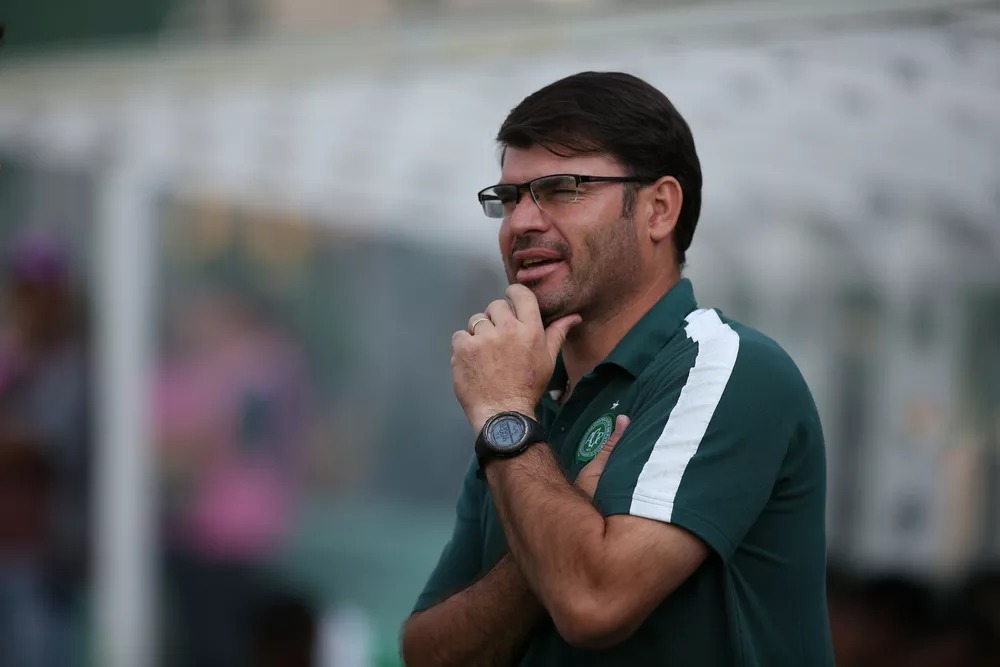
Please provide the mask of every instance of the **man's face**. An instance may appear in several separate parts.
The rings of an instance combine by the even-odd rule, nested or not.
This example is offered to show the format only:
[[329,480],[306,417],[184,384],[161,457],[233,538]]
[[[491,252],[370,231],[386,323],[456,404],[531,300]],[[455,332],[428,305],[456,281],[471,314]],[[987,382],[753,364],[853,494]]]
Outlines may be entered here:
[[[582,183],[575,200],[540,208],[526,191],[511,215],[503,219],[499,234],[500,248],[509,283],[523,283],[532,290],[538,300],[543,320],[546,324],[563,315],[578,313],[585,319],[612,316],[620,299],[634,291],[639,267],[639,239],[634,220],[622,218],[623,185],[619,183]],[[623,168],[608,157],[597,155],[558,157],[539,145],[526,149],[510,148],[506,150],[501,177],[502,183],[523,183],[542,176],[557,174],[572,174],[596,176],[625,176]]]

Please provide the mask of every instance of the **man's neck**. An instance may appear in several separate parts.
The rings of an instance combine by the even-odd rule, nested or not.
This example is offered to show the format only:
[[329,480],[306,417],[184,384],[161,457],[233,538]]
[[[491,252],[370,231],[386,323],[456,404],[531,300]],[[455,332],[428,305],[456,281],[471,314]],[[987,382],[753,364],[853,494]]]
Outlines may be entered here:
[[668,280],[651,283],[646,290],[616,308],[605,317],[586,319],[570,331],[562,350],[563,359],[568,377],[568,395],[582,377],[608,356],[615,347],[635,325],[682,277],[676,273]]

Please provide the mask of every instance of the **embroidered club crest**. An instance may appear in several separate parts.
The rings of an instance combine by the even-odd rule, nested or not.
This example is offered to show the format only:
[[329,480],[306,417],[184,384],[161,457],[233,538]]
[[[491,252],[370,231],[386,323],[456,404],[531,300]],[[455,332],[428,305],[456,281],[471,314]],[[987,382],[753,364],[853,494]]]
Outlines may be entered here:
[[612,414],[605,414],[592,423],[588,428],[581,439],[577,450],[576,457],[577,461],[587,462],[594,458],[608,440],[613,432],[614,422],[614,418]]

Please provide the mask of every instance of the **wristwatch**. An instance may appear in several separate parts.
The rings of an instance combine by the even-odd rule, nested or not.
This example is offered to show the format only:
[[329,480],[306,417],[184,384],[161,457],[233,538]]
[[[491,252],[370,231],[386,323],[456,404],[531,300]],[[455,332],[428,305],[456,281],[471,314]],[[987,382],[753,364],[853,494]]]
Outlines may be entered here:
[[475,443],[475,449],[479,462],[478,476],[483,479],[483,470],[486,463],[494,458],[511,458],[525,451],[530,445],[545,441],[546,435],[541,425],[534,419],[518,412],[500,412],[487,420]]

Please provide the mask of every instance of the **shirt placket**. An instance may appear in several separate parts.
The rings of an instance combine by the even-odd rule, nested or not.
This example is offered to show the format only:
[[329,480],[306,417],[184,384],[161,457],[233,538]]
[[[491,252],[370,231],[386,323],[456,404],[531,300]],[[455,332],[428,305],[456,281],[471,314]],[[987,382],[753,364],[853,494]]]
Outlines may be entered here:
[[571,470],[575,454],[575,447],[573,442],[567,442],[567,438],[576,431],[581,419],[585,417],[589,411],[594,400],[605,387],[607,383],[601,379],[595,370],[582,377],[566,403],[560,407],[555,415],[550,432],[552,440],[550,441],[564,470]]

